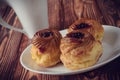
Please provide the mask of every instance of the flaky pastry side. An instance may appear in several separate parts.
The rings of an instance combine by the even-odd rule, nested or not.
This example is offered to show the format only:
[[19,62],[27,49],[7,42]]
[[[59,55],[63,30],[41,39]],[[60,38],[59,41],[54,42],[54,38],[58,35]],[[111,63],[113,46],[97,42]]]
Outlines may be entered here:
[[63,38],[61,40],[60,49],[62,53],[60,58],[65,67],[71,70],[76,70],[89,67],[95,64],[99,59],[102,54],[103,50],[101,42],[96,40],[95,39],[89,32],[85,31],[81,30],[83,31],[73,31],[69,33]]
[[59,32],[59,31],[51,29],[43,29],[45,30],[41,30],[37,32],[34,36],[32,40],[32,46],[31,51],[32,59],[39,65],[43,67],[48,67],[56,65],[59,61],[60,63],[60,56],[61,52],[59,46],[60,48],[60,41],[62,37],[60,33]]

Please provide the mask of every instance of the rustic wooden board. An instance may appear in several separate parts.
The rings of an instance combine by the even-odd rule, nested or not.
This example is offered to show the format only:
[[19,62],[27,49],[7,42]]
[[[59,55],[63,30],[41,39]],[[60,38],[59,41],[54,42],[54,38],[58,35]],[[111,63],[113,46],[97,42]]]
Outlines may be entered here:
[[[45,75],[34,73],[27,70],[22,67],[19,61],[20,56],[22,52],[27,46],[29,44],[28,40],[29,41],[27,37],[21,33],[11,30],[7,29],[3,26],[0,26],[0,80],[120,80],[120,57],[111,62],[104,66],[99,68],[92,71],[81,74],[66,76]],[[118,0],[74,0],[48,0],[48,4],[49,22],[50,25],[49,26],[50,28],[54,28],[59,30],[67,28],[76,20],[82,18],[89,18],[94,19],[98,21],[102,24],[113,25],[119,27],[120,27],[120,1]],[[5,20],[10,24],[17,27],[22,28],[22,27],[13,9],[5,5],[2,7],[0,7],[0,12],[4,20]]]

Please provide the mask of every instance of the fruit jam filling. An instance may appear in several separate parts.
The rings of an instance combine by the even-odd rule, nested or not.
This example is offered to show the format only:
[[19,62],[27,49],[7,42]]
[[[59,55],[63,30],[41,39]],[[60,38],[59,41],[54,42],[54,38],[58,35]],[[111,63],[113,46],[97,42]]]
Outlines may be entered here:
[[53,36],[53,33],[49,31],[47,32],[41,33],[41,37],[45,38],[48,37]]
[[67,37],[76,38],[80,39],[78,38],[82,39],[84,36],[84,34],[80,32],[75,32],[77,33],[73,33],[67,34]]
[[77,25],[76,24],[74,29],[80,29],[89,28],[91,26],[89,24],[85,23],[81,23]]

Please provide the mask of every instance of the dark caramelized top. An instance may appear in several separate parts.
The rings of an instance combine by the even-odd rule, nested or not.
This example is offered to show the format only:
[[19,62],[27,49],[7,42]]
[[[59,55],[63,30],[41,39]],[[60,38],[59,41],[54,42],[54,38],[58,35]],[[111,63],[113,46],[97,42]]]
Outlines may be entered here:
[[41,30],[35,33],[34,37],[32,39],[32,44],[37,47],[40,51],[42,53],[43,53],[48,50],[48,49],[52,47],[52,48],[57,47],[60,45],[60,41],[62,37],[60,33],[59,32],[59,31],[52,29],[43,29],[45,30]]

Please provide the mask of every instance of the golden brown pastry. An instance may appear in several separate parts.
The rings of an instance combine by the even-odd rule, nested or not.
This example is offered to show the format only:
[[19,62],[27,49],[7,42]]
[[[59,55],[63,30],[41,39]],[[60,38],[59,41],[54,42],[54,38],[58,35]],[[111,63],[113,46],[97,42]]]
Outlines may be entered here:
[[74,30],[85,30],[89,32],[94,36],[96,40],[100,40],[100,42],[103,38],[104,31],[103,27],[100,23],[95,20],[90,19],[86,19],[82,18],[83,19],[80,19],[76,21],[69,27],[68,32],[70,32]]
[[59,46],[60,48],[60,41],[62,37],[60,33],[59,32],[59,31],[51,29],[43,29],[45,30],[41,30],[37,32],[34,36],[32,40],[32,47],[31,49],[32,59],[34,59],[37,64],[43,67],[48,67],[56,65],[59,61],[60,63],[60,56],[61,52]]
[[95,39],[89,32],[85,31],[73,31],[69,33],[63,38],[61,40],[60,48],[62,53],[60,58],[65,67],[72,70],[76,70],[84,68],[86,68],[93,65],[97,62],[101,55],[103,51],[102,46],[100,41],[95,40]]

